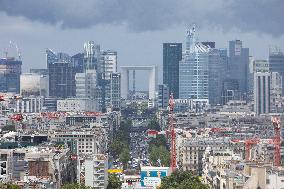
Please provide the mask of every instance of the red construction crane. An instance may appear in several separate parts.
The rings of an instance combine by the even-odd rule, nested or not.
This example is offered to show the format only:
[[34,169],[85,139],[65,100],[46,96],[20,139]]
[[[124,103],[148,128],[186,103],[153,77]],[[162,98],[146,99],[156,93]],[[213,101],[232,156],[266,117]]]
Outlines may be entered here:
[[257,138],[252,138],[254,139],[249,139],[245,140],[245,158],[247,161],[250,160],[250,155],[251,145],[258,144],[260,140]]
[[170,165],[172,173],[176,168],[177,166],[176,155],[176,134],[174,128],[174,120],[173,115],[174,105],[173,92],[170,96],[169,103],[169,126],[171,141],[171,161]]
[[275,147],[274,156],[275,154],[274,162],[274,166],[280,166],[280,148],[281,140],[280,133],[281,125],[280,127],[281,122],[280,121],[280,117],[272,117],[272,122],[274,129],[274,135],[273,142]]

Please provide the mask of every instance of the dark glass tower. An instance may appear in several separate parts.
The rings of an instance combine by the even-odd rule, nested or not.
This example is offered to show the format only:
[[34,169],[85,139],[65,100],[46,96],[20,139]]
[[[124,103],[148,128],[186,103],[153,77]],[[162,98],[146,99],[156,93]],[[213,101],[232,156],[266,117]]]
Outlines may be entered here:
[[242,41],[240,40],[229,41],[229,61],[228,65],[229,73],[229,78],[237,81],[238,82],[239,90],[241,97],[246,98],[246,94],[248,90],[248,82],[247,84],[248,79],[248,75],[249,55],[249,49],[247,48],[243,48],[242,45]]
[[179,62],[182,58],[182,43],[164,43],[163,46],[163,84],[167,85],[169,89],[169,93],[173,93],[175,99],[179,98]]
[[54,63],[49,65],[49,95],[53,97],[59,97],[64,98],[71,97],[75,96],[76,87],[75,82],[75,71],[71,64],[62,62],[56,62]]
[[[270,49],[269,56],[269,68],[270,72],[278,72],[282,77],[282,81],[284,77],[284,53],[279,49],[275,48],[277,49]],[[282,82],[282,92],[284,95],[284,82]]]

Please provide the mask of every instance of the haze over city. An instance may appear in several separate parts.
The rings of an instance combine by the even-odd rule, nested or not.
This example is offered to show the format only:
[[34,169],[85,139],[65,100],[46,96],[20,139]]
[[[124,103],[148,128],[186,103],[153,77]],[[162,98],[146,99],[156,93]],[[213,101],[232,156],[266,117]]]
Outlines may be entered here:
[[0,0],[0,189],[174,189],[284,189],[284,184],[284,78],[284,0],[12,0]]

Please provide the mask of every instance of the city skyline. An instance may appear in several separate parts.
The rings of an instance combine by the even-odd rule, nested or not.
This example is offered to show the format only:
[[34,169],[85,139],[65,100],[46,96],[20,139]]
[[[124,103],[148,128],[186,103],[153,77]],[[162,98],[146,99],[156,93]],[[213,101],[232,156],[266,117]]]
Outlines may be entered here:
[[[156,2],[153,7],[148,9],[150,3],[146,1],[143,5],[138,1],[127,6],[127,2],[121,4],[116,8],[111,4],[117,1],[99,4],[96,2],[86,2],[91,7],[99,6],[103,11],[96,10],[101,17],[106,16],[106,20],[91,12],[89,7],[75,2],[82,10],[74,13],[74,16],[68,16],[68,7],[74,12],[74,7],[63,1],[60,3],[54,1],[38,3],[34,1],[28,1],[23,5],[17,1],[10,6],[7,6],[6,1],[2,1],[0,11],[1,30],[0,43],[0,56],[4,56],[3,49],[9,46],[9,41],[12,41],[18,45],[22,54],[23,64],[23,71],[26,72],[31,68],[41,68],[45,67],[45,49],[50,48],[57,52],[64,52],[73,55],[79,52],[83,52],[83,42],[91,40],[101,45],[102,50],[114,50],[118,52],[118,66],[143,65],[157,65],[159,68],[159,74],[162,70],[162,44],[165,42],[180,42],[185,44],[185,32],[187,28],[195,22],[197,25],[199,41],[216,41],[216,48],[228,48],[228,41],[238,39],[242,40],[245,46],[250,48],[250,54],[257,59],[268,59],[269,46],[277,46],[284,50],[283,22],[275,20],[282,16],[281,8],[284,4],[279,1],[273,1],[265,2],[253,1],[247,2],[247,6],[255,5],[251,19],[243,19],[244,24],[239,20],[249,15],[247,9],[236,11],[231,7],[241,7],[246,1],[231,2],[227,4],[220,0],[216,2],[212,8],[205,6],[208,1],[180,1],[180,5],[184,3],[184,8],[180,7],[179,3],[167,2]],[[126,14],[119,21],[119,18],[107,19],[106,11],[103,8],[113,8],[115,13],[120,13],[121,9],[125,10]],[[226,20],[218,20],[221,13],[228,15],[229,19],[235,20],[235,24],[233,23],[228,24]],[[72,18],[74,23],[78,23],[88,16],[89,13],[88,21],[94,19],[91,23],[82,22],[82,25],[71,24]],[[179,13],[179,10],[183,11],[187,8],[195,15],[191,18],[189,13]],[[258,17],[264,21],[256,24],[250,20]],[[133,13],[129,9],[132,5],[134,10],[141,10],[142,12]],[[41,15],[37,9],[44,5],[46,5]],[[27,14],[29,5],[34,7],[34,10]],[[152,21],[146,19],[151,15],[154,19]],[[155,9],[155,7],[165,7],[165,9]],[[228,7],[220,12],[221,8],[225,6]],[[159,83],[163,82],[160,74]],[[263,19],[262,13],[266,16],[266,20]],[[51,15],[47,15],[47,11],[51,11]],[[45,19],[53,18],[53,22]],[[156,15],[155,11],[161,15]],[[278,3],[279,6],[273,6]]]

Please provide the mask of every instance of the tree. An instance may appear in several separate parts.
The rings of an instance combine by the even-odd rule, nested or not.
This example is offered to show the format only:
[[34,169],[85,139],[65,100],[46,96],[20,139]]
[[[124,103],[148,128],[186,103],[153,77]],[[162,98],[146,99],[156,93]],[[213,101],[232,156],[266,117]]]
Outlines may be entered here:
[[161,129],[157,120],[156,119],[152,119],[148,124],[148,129],[153,130],[160,131]]
[[114,174],[110,174],[108,178],[108,184],[107,189],[120,189],[122,184],[122,183],[118,177]]
[[68,183],[70,184],[66,184],[61,187],[61,189],[92,189],[92,187],[81,185],[80,185],[77,183]]
[[15,184],[8,183],[4,184],[0,184],[0,188],[3,189],[1,188],[6,189],[21,189],[20,186],[19,186]]
[[205,184],[202,183],[200,178],[199,177],[192,174],[192,172],[188,171],[174,171],[170,176],[162,178],[162,180],[161,185],[159,189],[209,189],[209,186]]
[[120,160],[123,164],[125,168],[127,164],[127,163],[130,159],[129,149],[128,148],[124,148],[121,153],[119,157]]
[[[152,146],[150,149],[150,157],[149,155],[150,161],[151,161],[153,165],[158,166],[169,166],[170,162],[170,153],[166,148],[165,146]],[[158,163],[158,160],[160,160],[160,163]]]

